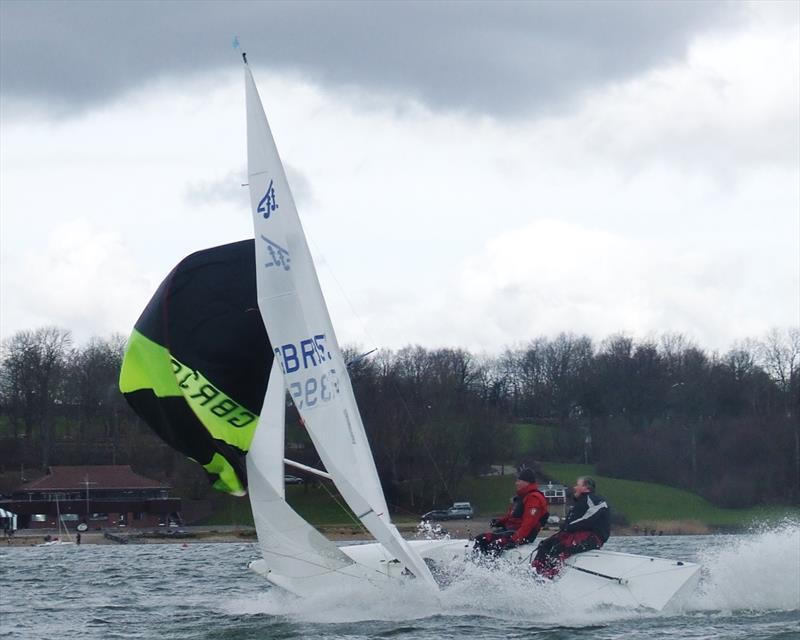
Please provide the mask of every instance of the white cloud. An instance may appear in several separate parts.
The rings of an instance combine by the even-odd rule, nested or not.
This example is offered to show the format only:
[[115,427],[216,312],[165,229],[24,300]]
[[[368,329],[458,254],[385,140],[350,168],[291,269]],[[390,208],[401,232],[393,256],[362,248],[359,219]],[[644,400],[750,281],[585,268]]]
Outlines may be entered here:
[[84,220],[77,219],[56,224],[40,234],[41,244],[37,247],[30,246],[10,268],[8,276],[10,287],[5,297],[13,303],[10,308],[4,306],[4,321],[21,328],[55,324],[72,330],[81,342],[93,335],[106,335],[116,332],[127,332],[142,309],[139,302],[152,293],[154,282],[134,259],[119,233],[107,228],[99,228]]
[[[724,348],[734,340],[798,321],[800,258],[798,216],[798,43],[796,23],[761,22],[737,33],[695,39],[687,60],[584,96],[579,107],[556,118],[509,121],[434,111],[396,96],[352,92],[332,94],[293,75],[255,74],[304,222],[341,342],[394,347],[409,343],[495,349],[539,334],[570,330],[599,337],[618,331],[647,332],[684,331],[704,346]],[[212,75],[179,84],[156,83],[105,108],[56,125],[39,117],[4,120],[0,150],[2,231],[2,336],[46,322],[66,325],[80,335],[113,330],[127,333],[159,281],[190,251],[252,236],[243,172],[245,153],[242,81],[238,73]],[[80,236],[93,237],[82,255]],[[65,254],[72,260],[53,276]]]
[[[725,349],[735,338],[760,335],[767,326],[784,324],[793,315],[793,297],[784,295],[797,280],[791,277],[791,256],[775,256],[770,264],[760,264],[761,256],[740,251],[688,249],[671,252],[655,237],[645,243],[599,231],[551,220],[541,220],[493,239],[481,254],[465,262],[458,289],[445,294],[442,307],[462,310],[453,328],[457,343],[494,351],[511,342],[509,335],[521,340],[568,331],[586,334],[598,340],[620,331],[640,337],[672,331],[683,333],[707,348]],[[771,272],[782,275],[768,279],[763,276]]]

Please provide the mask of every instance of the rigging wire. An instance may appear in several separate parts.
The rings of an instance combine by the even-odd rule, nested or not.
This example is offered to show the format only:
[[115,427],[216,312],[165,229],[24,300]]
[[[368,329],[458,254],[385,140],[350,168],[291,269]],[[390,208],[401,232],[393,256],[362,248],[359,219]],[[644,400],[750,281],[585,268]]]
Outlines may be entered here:
[[[408,417],[410,425],[416,428],[424,450],[428,457],[444,489],[450,500],[454,499],[451,489],[439,465],[434,456],[420,425],[415,418],[403,394],[394,380],[390,378],[391,388],[399,399],[404,410]],[[326,270],[333,280],[349,308],[352,315],[360,326],[360,331],[370,343],[377,344],[366,328],[366,324],[355,308],[341,283],[336,276],[331,265],[309,231],[305,229],[306,237],[315,250]],[[356,362],[361,359],[357,357]],[[392,506],[397,508],[397,504]],[[426,405],[425,410],[429,409]]]
[[330,489],[324,481],[320,483],[328,495],[353,522],[357,526],[364,532],[369,533],[368,530],[361,520],[358,519],[352,512]]

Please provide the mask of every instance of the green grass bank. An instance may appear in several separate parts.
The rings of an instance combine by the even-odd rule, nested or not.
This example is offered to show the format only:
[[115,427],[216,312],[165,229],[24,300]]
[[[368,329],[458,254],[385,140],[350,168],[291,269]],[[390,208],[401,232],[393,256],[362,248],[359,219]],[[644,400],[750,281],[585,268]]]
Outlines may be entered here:
[[[541,469],[546,474],[571,488],[579,475],[590,475],[596,480],[599,493],[607,498],[613,510],[623,514],[631,525],[643,525],[656,522],[681,521],[692,521],[709,527],[744,529],[756,523],[780,520],[785,517],[800,518],[800,509],[788,506],[762,506],[744,509],[729,509],[716,507],[699,495],[672,487],[654,483],[620,479],[597,475],[591,465],[553,463],[541,463]],[[465,479],[460,489],[463,499],[471,499],[482,516],[501,511],[513,492],[513,475]]]
[[[767,506],[744,509],[728,509],[716,507],[698,495],[668,486],[653,483],[620,479],[596,475],[592,465],[544,463],[540,466],[544,473],[570,487],[579,475],[592,475],[598,483],[598,492],[607,498],[613,510],[623,515],[631,526],[652,527],[673,523],[672,530],[678,530],[683,522],[683,532],[692,532],[691,523],[701,525],[696,532],[702,531],[703,527],[742,530],[760,523],[778,521],[787,517],[800,520],[800,508],[784,506]],[[329,487],[287,486],[287,500],[306,520],[315,525],[354,525],[354,518],[338,495]],[[453,500],[469,500],[476,509],[476,524],[503,512],[514,490],[513,475],[466,478],[456,490]],[[247,498],[220,496],[215,502],[214,514],[202,524],[252,526],[254,521]],[[395,515],[395,522],[416,521],[416,514]]]

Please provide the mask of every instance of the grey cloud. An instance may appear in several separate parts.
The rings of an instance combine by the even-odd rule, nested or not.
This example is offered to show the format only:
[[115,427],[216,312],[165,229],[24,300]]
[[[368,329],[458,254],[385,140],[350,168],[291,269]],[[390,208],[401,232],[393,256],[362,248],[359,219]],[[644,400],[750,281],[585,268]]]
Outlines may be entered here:
[[726,2],[543,2],[268,2],[126,2],[0,1],[0,81],[4,97],[32,100],[56,110],[81,109],[116,96],[123,91],[160,76],[193,74],[234,64],[235,55],[229,44],[237,34],[255,66],[305,73],[323,85],[365,87],[408,95],[438,109],[455,109],[501,115],[532,111],[545,112],[598,84],[623,79],[665,61],[682,57],[690,40],[700,30],[739,21],[745,12],[742,4]]

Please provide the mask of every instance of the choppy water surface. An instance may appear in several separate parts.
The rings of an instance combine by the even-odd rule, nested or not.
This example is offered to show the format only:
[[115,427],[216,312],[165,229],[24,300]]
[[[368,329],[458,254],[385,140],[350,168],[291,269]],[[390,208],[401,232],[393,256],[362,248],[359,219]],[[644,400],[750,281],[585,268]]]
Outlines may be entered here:
[[702,562],[705,572],[697,593],[684,611],[667,615],[635,610],[586,608],[545,586],[532,589],[529,583],[496,571],[472,567],[435,599],[414,589],[412,584],[394,584],[382,591],[342,592],[302,601],[269,588],[263,580],[246,569],[246,563],[260,555],[254,544],[211,544],[26,548],[0,548],[0,638],[40,639],[187,638],[229,639],[292,638],[338,639],[389,638],[434,640],[454,637],[475,638],[599,639],[716,638],[756,640],[800,638],[800,524],[786,523],[770,530],[739,536],[682,536],[611,538],[606,549]]

